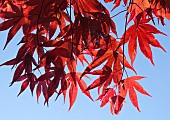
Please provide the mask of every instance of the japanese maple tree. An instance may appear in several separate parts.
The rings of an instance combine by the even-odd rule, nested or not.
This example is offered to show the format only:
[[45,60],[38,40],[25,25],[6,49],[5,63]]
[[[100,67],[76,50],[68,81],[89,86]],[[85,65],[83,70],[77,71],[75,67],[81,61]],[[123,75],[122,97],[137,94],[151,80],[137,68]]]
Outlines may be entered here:
[[[156,28],[155,22],[159,22],[163,27],[165,24],[164,19],[170,20],[170,4],[169,0],[105,0],[101,1],[95,0],[0,0],[0,16],[1,20],[0,27],[0,31],[8,30],[6,42],[3,49],[5,49],[19,31],[23,36],[19,43],[15,43],[21,46],[15,58],[12,59],[1,64],[0,66],[9,65],[15,70],[10,86],[17,82],[21,82],[21,87],[18,96],[26,89],[29,87],[32,94],[36,94],[37,102],[41,94],[44,96],[44,104],[48,104],[50,97],[56,96],[56,101],[59,96],[63,96],[65,102],[67,95],[70,103],[69,110],[70,110],[76,100],[77,95],[79,90],[93,101],[94,98],[90,95],[90,90],[97,88],[98,90],[98,98],[95,99],[102,101],[100,107],[105,106],[108,102],[110,105],[110,110],[112,114],[118,114],[121,110],[127,97],[129,97],[133,105],[140,111],[138,104],[137,91],[142,94],[149,96],[151,96],[137,81],[146,77],[138,75],[133,64],[135,61],[138,46],[144,56],[154,65],[151,47],[156,47],[166,52],[166,51],[156,38],[154,34],[161,34],[166,36],[166,34]],[[121,25],[113,19],[123,13],[125,15],[123,19],[125,24],[121,29],[125,32],[119,37],[116,27],[117,26]],[[94,76],[99,76],[88,85],[85,78],[89,78],[94,75]],[[113,6],[111,10],[104,6],[104,2]],[[84,66],[84,71],[77,71],[77,67],[82,65]],[[113,16],[109,15],[119,8],[121,8],[119,12]],[[125,54],[125,44],[128,44],[128,54]],[[134,76],[129,76],[128,72],[129,70],[134,72]],[[131,58],[128,61],[127,57]],[[36,74],[38,70],[39,74]]]

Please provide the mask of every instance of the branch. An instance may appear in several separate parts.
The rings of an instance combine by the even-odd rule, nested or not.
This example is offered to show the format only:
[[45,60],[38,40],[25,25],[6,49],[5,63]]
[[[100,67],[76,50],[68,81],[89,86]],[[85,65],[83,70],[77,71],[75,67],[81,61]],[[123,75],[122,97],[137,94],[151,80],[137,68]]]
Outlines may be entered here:
[[[43,6],[44,4],[44,0],[42,0],[41,6],[40,9],[37,20],[37,29],[36,33],[37,39],[37,46],[39,46],[39,37],[38,39],[39,27],[38,26],[41,15]],[[38,64],[39,62],[39,55],[38,57]],[[37,51],[38,55],[39,53],[38,52],[38,48]]]

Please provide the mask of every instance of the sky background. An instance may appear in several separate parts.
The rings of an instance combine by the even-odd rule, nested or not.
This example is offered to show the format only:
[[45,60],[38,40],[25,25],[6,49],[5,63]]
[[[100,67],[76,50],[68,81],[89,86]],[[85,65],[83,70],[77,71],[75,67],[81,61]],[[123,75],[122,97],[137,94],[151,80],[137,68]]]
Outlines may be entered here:
[[[61,95],[55,103],[54,96],[50,101],[49,107],[43,105],[44,100],[42,96],[41,96],[38,104],[36,101],[36,95],[32,96],[29,89],[25,90],[18,98],[17,95],[20,89],[20,83],[16,83],[11,87],[9,87],[9,84],[12,79],[14,70],[11,70],[11,67],[3,66],[5,67],[0,67],[0,120],[45,120],[49,119],[64,120],[110,120],[162,120],[170,120],[169,110],[170,108],[170,94],[169,96],[170,89],[169,84],[170,84],[170,22],[166,21],[166,26],[159,25],[158,28],[163,32],[169,35],[169,36],[157,35],[157,37],[162,45],[167,51],[165,54],[162,50],[152,47],[155,66],[152,65],[149,60],[144,57],[139,50],[134,66],[139,76],[140,75],[147,76],[147,78],[141,80],[140,83],[145,89],[149,93],[153,96],[151,97],[145,96],[139,93],[138,96],[139,106],[142,112],[138,112],[135,107],[131,104],[128,97],[121,112],[117,115],[112,115],[110,112],[109,104],[100,109],[100,101],[91,102],[80,90],[77,99],[71,110],[68,113],[69,102],[67,97],[66,105],[63,102],[63,98]],[[0,64],[16,56],[17,50],[20,47],[16,45],[22,37],[22,33],[18,33],[13,39],[13,41],[9,44],[5,50],[3,50],[7,35],[7,32],[0,32]],[[120,36],[124,29],[124,18],[123,14],[118,17],[113,19],[117,25],[117,29]],[[95,88],[91,93],[94,99],[98,98],[97,97],[97,91]],[[110,9],[111,9],[111,6],[106,6]],[[85,69],[80,67],[79,69]],[[115,14],[116,12],[111,13]]]

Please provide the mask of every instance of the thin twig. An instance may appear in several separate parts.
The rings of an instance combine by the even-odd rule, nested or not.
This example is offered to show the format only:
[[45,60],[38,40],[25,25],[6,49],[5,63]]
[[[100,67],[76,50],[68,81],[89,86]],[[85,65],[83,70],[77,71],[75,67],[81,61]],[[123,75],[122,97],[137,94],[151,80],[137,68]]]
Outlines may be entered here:
[[[76,72],[75,68],[74,70],[73,61],[74,63],[73,50],[74,45],[73,38],[73,26],[72,25],[73,23],[71,18],[72,14],[71,13],[72,13],[71,8],[71,4],[72,4],[71,0],[70,0],[70,22],[71,36],[71,45],[72,43],[71,50],[70,61],[69,61],[71,65],[73,71],[71,72]],[[76,86],[76,83],[75,84]]]
[[115,17],[120,14],[127,11],[128,10],[124,10],[122,11],[121,11],[118,13],[112,16],[111,18]]
[[73,29],[71,15],[72,15],[71,12],[72,14],[71,7],[72,1],[70,0],[70,28],[72,33],[71,36],[71,45],[72,43],[71,49],[71,53],[70,60],[71,60],[73,56],[72,51],[73,53],[73,46],[74,48],[73,44],[74,46],[73,41]]
[[[41,6],[40,9],[37,20],[37,29],[36,34],[37,40],[37,44],[39,47],[39,40],[38,36],[39,32],[39,27],[38,26],[41,15],[43,6],[44,4],[44,0],[42,0]],[[40,60],[39,59],[39,55],[38,58],[38,64]],[[37,49],[37,53],[40,54],[38,53],[39,51],[37,47]]]
[[[130,13],[127,12],[125,20],[125,30],[123,31],[125,31],[124,35],[123,44],[123,49],[122,47],[123,51],[123,74],[125,69],[124,62],[124,61],[125,53],[124,55],[125,51],[125,47],[124,43],[125,45],[126,33],[127,29],[127,25],[128,19],[127,21],[128,17],[128,14]],[[122,74],[122,76],[123,76],[123,75]]]

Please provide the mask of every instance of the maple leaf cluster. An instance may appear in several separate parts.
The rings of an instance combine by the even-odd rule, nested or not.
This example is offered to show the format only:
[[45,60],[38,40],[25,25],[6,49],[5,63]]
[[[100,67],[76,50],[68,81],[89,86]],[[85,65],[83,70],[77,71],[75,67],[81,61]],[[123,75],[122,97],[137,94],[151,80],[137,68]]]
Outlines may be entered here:
[[[37,102],[41,94],[43,95],[45,100],[44,104],[48,104],[50,97],[56,95],[56,99],[61,95],[63,95],[65,101],[68,95],[70,104],[69,111],[76,100],[79,89],[88,97],[93,101],[90,90],[96,88],[98,89],[98,96],[97,100],[101,101],[101,107],[105,106],[108,103],[110,103],[110,112],[117,115],[121,110],[124,104],[127,95],[128,95],[133,105],[140,111],[136,92],[150,96],[137,81],[145,77],[142,76],[128,76],[126,69],[130,70],[137,74],[133,65],[137,54],[137,47],[139,44],[139,47],[144,56],[150,60],[153,65],[154,65],[152,54],[151,46],[160,48],[164,51],[166,50],[160,45],[159,41],[155,38],[154,34],[161,34],[166,35],[155,27],[155,21],[156,19],[165,25],[164,18],[170,19],[169,15],[170,11],[170,3],[166,0],[104,0],[105,3],[110,4],[115,3],[111,11],[97,0],[0,0],[0,18],[2,19],[0,25],[0,31],[9,30],[4,48],[5,49],[19,30],[24,35],[18,44],[21,45],[15,58],[5,62],[0,66],[7,65],[16,66],[12,81],[10,86],[17,82],[22,82],[19,96],[26,88],[30,87],[32,95],[36,90]],[[118,37],[115,21],[112,19],[123,12],[126,12],[125,17],[125,29],[120,40]],[[83,78],[89,78],[87,74],[99,76],[88,86]],[[120,11],[117,15],[113,16],[109,14],[122,4],[124,4],[124,11]],[[77,70],[78,62],[87,68],[82,72],[78,72]],[[126,56],[124,52],[124,45],[128,43],[128,55]],[[130,62],[125,58],[128,56],[130,57]],[[34,73],[38,71],[40,75]],[[90,56],[92,60],[88,58]]]

